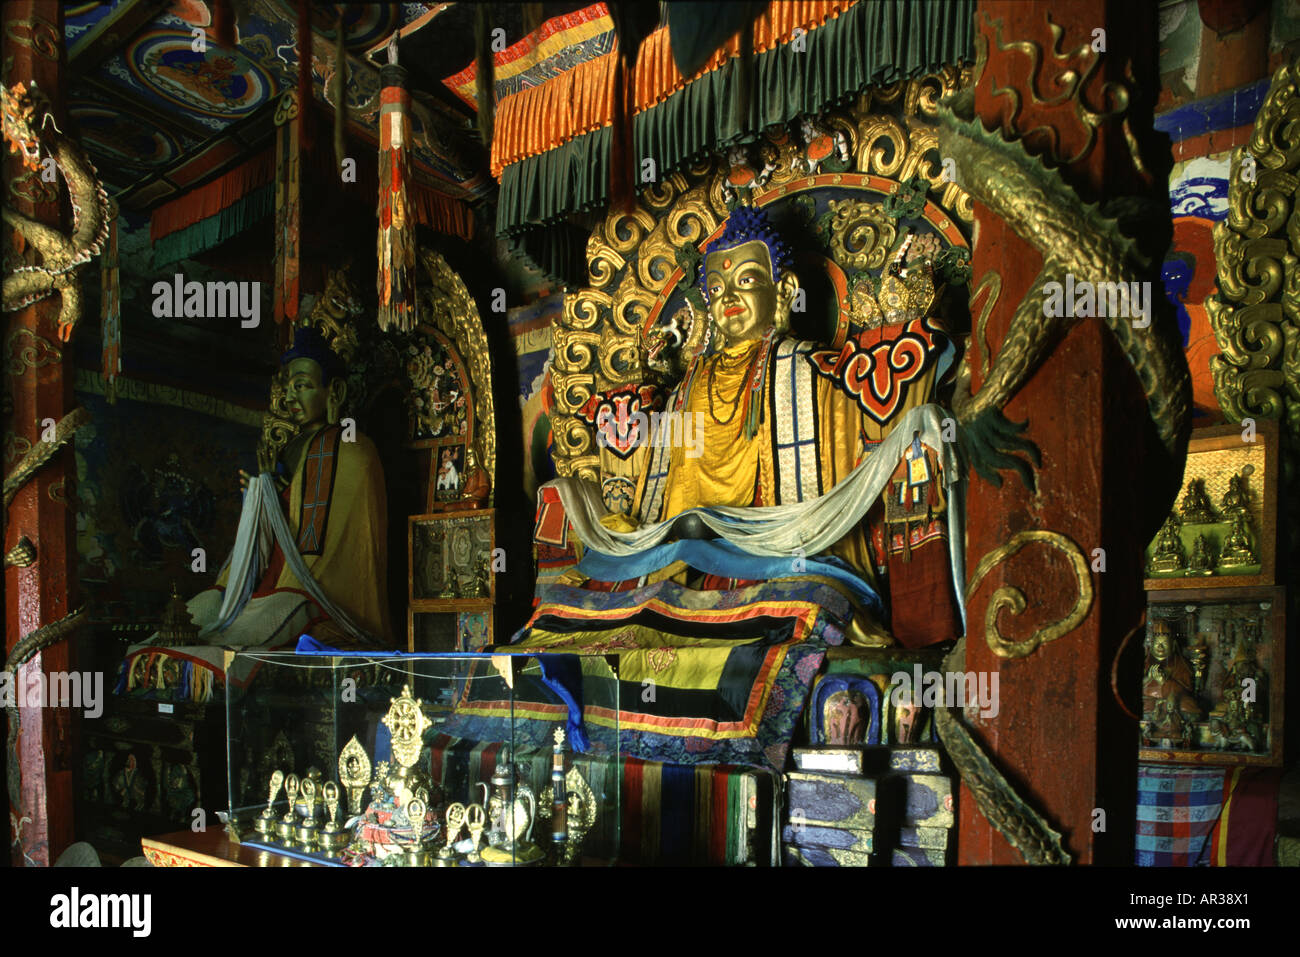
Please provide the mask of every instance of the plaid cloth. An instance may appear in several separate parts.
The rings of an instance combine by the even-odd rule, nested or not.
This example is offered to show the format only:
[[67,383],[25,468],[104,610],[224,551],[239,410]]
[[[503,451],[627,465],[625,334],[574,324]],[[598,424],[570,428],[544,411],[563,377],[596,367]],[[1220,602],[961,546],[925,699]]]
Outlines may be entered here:
[[1208,866],[1211,862],[1205,843],[1214,829],[1219,816],[1224,796],[1225,770],[1220,767],[1185,767],[1139,764],[1138,780],[1136,862],[1137,866]]

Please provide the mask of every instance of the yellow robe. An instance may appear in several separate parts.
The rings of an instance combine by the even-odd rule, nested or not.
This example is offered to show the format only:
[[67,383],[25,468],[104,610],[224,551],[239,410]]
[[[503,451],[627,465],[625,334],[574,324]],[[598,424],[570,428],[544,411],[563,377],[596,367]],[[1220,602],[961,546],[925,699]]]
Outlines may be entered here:
[[[776,466],[773,460],[774,429],[768,395],[774,384],[767,381],[762,394],[763,418],[753,439],[744,437],[744,396],[732,402],[744,388],[752,364],[761,346],[761,340],[752,340],[725,349],[705,360],[690,387],[684,408],[687,422],[701,421],[703,425],[702,454],[690,457],[684,445],[672,447],[662,518],[669,519],[695,506],[776,505]],[[856,399],[832,380],[819,375],[814,378],[818,430],[816,439],[823,491],[829,491],[865,459],[869,443],[881,442],[892,431],[893,423],[906,412],[931,400],[935,373],[932,365],[911,386],[889,421],[882,424],[863,412]],[[878,581],[865,521],[830,550],[845,560],[876,588]],[[853,641],[860,643],[888,642],[886,629],[863,612],[858,616]],[[651,579],[681,576],[685,566],[676,562]],[[874,341],[888,337],[902,327],[886,327],[871,337]],[[644,470],[636,504],[645,490]]]
[[[303,562],[328,599],[349,616],[356,625],[386,643],[392,635],[387,589],[387,504],[382,464],[373,442],[358,432],[352,442],[338,441],[322,547],[303,551]],[[208,637],[216,645],[241,647],[280,646],[305,632],[326,644],[348,647],[358,643],[339,626],[324,615],[274,546],[269,570],[280,569],[272,584],[267,571],[246,606],[225,630]],[[286,520],[297,542],[300,537],[309,455],[304,454],[291,482]],[[215,588],[202,592],[187,604],[195,622],[202,627],[218,618],[228,574],[223,571]],[[308,441],[308,448],[315,444],[319,434]]]

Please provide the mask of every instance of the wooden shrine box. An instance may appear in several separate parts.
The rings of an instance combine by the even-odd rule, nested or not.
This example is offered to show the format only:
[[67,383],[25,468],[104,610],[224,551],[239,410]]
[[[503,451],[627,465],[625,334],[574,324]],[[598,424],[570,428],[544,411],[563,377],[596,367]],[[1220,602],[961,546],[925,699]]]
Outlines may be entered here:
[[493,614],[496,592],[496,574],[491,568],[496,546],[494,509],[459,510],[410,517],[408,540],[408,651],[433,652],[476,651],[493,641]]

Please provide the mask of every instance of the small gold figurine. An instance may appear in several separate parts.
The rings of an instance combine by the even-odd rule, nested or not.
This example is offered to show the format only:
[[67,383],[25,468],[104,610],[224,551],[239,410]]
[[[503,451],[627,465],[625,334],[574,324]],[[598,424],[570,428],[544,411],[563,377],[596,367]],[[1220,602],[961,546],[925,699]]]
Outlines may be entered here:
[[1248,566],[1259,564],[1246,529],[1246,517],[1240,512],[1234,512],[1230,520],[1231,524],[1230,532],[1221,547],[1220,568]]
[[294,834],[293,830],[296,811],[296,799],[299,789],[299,780],[297,774],[290,774],[285,781],[285,790],[288,800],[288,806],[286,814],[282,817],[276,831],[282,839],[287,842],[292,841]]
[[323,850],[334,852],[340,850],[348,843],[348,834],[346,829],[340,829],[338,824],[339,790],[338,785],[332,781],[327,781],[322,787],[322,793],[327,819],[321,831],[319,839]]
[[1253,471],[1253,466],[1247,464],[1240,473],[1235,473],[1230,476],[1228,482],[1228,488],[1221,500],[1220,507],[1225,516],[1230,518],[1235,515],[1249,517],[1250,507],[1250,494],[1246,486],[1246,480]]
[[1179,533],[1179,519],[1172,513],[1161,528],[1153,547],[1151,561],[1148,567],[1148,573],[1171,573],[1187,568],[1187,562]]
[[316,784],[312,778],[306,777],[300,784],[302,801],[305,807],[305,815],[297,823],[295,834],[299,845],[302,849],[310,851],[316,849],[317,825],[315,818],[317,803]]
[[348,797],[348,817],[355,817],[362,813],[364,793],[371,780],[371,766],[369,758],[355,735],[347,743],[340,753],[338,764],[339,780],[345,789]]
[[484,807],[479,804],[470,804],[466,809],[466,823],[469,830],[473,845],[466,859],[468,862],[477,864],[482,861],[478,848],[486,824],[486,813]]
[[1187,490],[1178,508],[1185,524],[1210,524],[1218,521],[1218,516],[1210,501],[1209,497],[1205,489],[1205,480],[1202,478],[1190,479]]
[[271,776],[267,806],[254,823],[255,831],[264,837],[268,837],[273,833],[275,816],[273,805],[283,785],[285,774],[277,768]]
[[1208,543],[1204,534],[1198,534],[1195,539],[1191,556],[1189,560],[1188,574],[1208,576],[1214,574],[1214,562],[1209,550]]
[[407,816],[411,826],[413,835],[413,843],[406,848],[405,854],[407,866],[426,866],[429,862],[428,854],[422,847],[422,841],[424,830],[427,807],[423,801],[415,797],[406,806]]

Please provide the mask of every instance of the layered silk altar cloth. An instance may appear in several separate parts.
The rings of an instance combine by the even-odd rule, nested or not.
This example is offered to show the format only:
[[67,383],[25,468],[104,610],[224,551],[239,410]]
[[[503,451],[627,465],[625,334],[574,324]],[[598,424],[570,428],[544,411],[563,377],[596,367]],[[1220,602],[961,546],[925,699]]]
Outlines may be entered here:
[[[949,562],[964,625],[964,471],[955,442],[943,441],[943,421],[949,414],[938,405],[927,404],[906,412],[891,431],[856,468],[824,495],[786,505],[694,508],[680,514],[696,514],[713,532],[743,554],[757,558],[792,560],[804,559],[804,564],[791,566],[790,575],[807,568],[807,559],[827,552],[858,526],[869,509],[878,501],[916,432],[920,440],[938,453],[948,493]],[[609,529],[601,520],[609,514],[595,485],[575,478],[559,478],[543,486],[557,491],[566,516],[588,553],[598,553],[578,565],[581,572],[604,571],[622,563],[629,573],[620,578],[635,578],[666,566],[679,557],[681,548],[658,549],[666,543],[679,516],[626,532]],[[675,545],[688,549],[692,543],[680,542]]]
[[[859,610],[880,615],[881,602],[873,587],[828,551],[858,525],[879,500],[914,434],[937,452],[948,488],[949,562],[955,583],[964,581],[961,463],[954,443],[942,441],[944,409],[930,404],[905,413],[889,436],[827,494],[788,505],[691,509],[722,541],[667,541],[677,517],[628,532],[613,531],[602,522],[608,514],[595,484],[560,478],[542,488],[559,495],[566,519],[586,550],[578,572],[601,581],[640,582],[633,590],[603,591],[557,584],[539,584],[535,612],[508,650],[618,655],[617,715],[589,702],[615,698],[584,689],[587,728],[594,740],[617,729],[617,749],[630,757],[683,765],[728,764],[780,770],[826,647],[843,643]],[[512,730],[517,745],[542,748],[549,727],[563,715],[559,703],[514,703],[479,695],[471,682],[446,733],[461,739],[487,741]],[[679,561],[724,578],[762,579],[759,583],[722,590],[696,590],[668,580],[645,582],[654,572]]]

